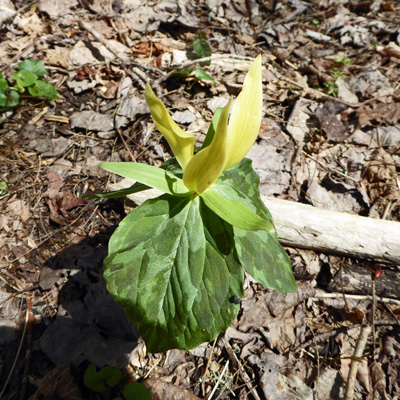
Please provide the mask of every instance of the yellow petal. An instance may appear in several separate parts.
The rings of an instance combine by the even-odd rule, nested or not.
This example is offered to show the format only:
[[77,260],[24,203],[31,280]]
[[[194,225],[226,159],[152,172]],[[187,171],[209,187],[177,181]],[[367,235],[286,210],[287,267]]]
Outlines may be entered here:
[[226,147],[227,125],[232,98],[225,107],[222,112],[211,144],[196,154],[190,161],[184,171],[183,178],[184,183],[187,188],[194,191],[199,195],[216,181],[223,171],[226,160]]
[[226,164],[224,169],[227,169],[235,165],[243,159],[255,141],[258,135],[261,123],[262,111],[262,71],[261,54],[255,60],[246,76],[242,90],[234,103],[228,128],[227,145],[227,157]]
[[163,135],[166,139],[171,149],[180,165],[184,169],[193,156],[195,136],[186,133],[174,122],[163,104],[156,96],[148,83],[146,83],[145,94],[146,100],[151,112],[153,120],[157,128]]

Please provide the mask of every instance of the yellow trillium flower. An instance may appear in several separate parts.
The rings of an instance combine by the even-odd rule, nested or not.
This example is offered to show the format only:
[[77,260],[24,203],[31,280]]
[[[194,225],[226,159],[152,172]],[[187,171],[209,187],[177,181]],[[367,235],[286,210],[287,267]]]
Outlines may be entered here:
[[200,195],[209,187],[215,183],[223,171],[239,163],[245,156],[255,141],[259,132],[262,114],[262,73],[261,54],[255,60],[245,78],[242,90],[233,105],[230,120],[229,113],[232,102],[232,97],[222,111],[212,142],[205,148],[194,155],[194,148],[195,136],[185,132],[174,122],[161,101],[156,97],[149,84],[146,85],[145,94],[147,103],[150,109],[153,120],[157,128],[167,140],[177,160],[184,171],[183,182],[188,189]]

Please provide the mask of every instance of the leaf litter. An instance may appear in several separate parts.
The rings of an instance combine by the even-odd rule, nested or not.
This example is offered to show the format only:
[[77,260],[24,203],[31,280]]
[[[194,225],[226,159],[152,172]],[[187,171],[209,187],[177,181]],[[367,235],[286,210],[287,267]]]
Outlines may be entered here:
[[[134,204],[129,201],[82,201],[80,195],[119,186],[120,182],[97,168],[102,161],[138,161],[160,166],[171,154],[152,124],[144,99],[144,82],[153,81],[177,122],[204,132],[214,110],[239,90],[251,59],[262,51],[265,69],[263,122],[258,141],[249,154],[261,178],[261,193],[379,219],[400,221],[399,33],[397,23],[400,11],[394,0],[346,4],[332,0],[320,2],[199,1],[197,5],[181,1],[143,2],[133,0],[80,2],[40,0],[32,10],[24,2],[0,2],[3,39],[0,45],[1,71],[7,78],[22,59],[43,59],[51,82],[61,95],[49,104],[24,100],[16,110],[0,113],[1,180],[7,183],[7,192],[0,197],[2,212],[0,218],[0,328],[1,332],[0,391],[5,399],[18,398],[23,390],[32,398],[101,398],[81,387],[86,364],[113,365],[124,370],[126,381],[143,380],[158,398],[211,398],[234,398],[319,399],[342,398],[361,324],[374,323],[375,329],[358,372],[355,388],[358,398],[379,399],[399,397],[399,294],[396,283],[400,267],[288,247],[300,288],[296,294],[283,295],[263,289],[249,277],[238,318],[218,341],[188,352],[175,350],[161,354],[150,354],[141,340],[105,290],[101,267],[110,233]],[[210,66],[192,64],[193,42],[203,31],[212,51]],[[200,66],[217,82],[165,79],[170,72]],[[30,341],[24,334],[24,327],[33,330]],[[22,337],[22,352],[16,352]]]

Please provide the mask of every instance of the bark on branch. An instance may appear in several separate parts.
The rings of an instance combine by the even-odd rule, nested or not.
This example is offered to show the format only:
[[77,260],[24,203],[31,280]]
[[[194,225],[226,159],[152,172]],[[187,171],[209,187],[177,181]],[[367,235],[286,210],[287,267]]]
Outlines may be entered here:
[[283,245],[311,249],[323,252],[342,254],[358,258],[379,260],[400,265],[400,222],[388,221],[331,211],[317,208],[310,205],[267,197],[263,197],[263,200],[273,216],[280,241]]

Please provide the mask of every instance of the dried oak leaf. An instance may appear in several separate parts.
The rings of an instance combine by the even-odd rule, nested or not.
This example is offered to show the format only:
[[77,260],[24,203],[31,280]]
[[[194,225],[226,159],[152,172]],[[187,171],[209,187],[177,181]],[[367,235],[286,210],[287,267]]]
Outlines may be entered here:
[[164,382],[158,379],[148,379],[145,381],[143,383],[151,393],[153,400],[162,400],[166,399],[183,400],[201,400],[197,396],[182,388],[173,384]]
[[79,389],[75,383],[68,364],[62,364],[57,367],[45,375],[45,376],[41,381],[39,387],[33,395],[28,400],[51,400],[55,399],[66,400],[84,400]]
[[378,124],[388,124],[395,125],[399,121],[400,117],[400,103],[392,103],[388,104],[382,103],[376,103],[369,106],[362,107],[357,110],[357,114],[360,126],[363,127],[368,126],[372,126]]
[[344,109],[342,105],[330,102],[326,102],[322,108],[317,108],[315,115],[319,122],[322,130],[326,133],[328,139],[334,142],[342,142],[348,138],[348,127],[344,125],[340,118],[338,114]]

